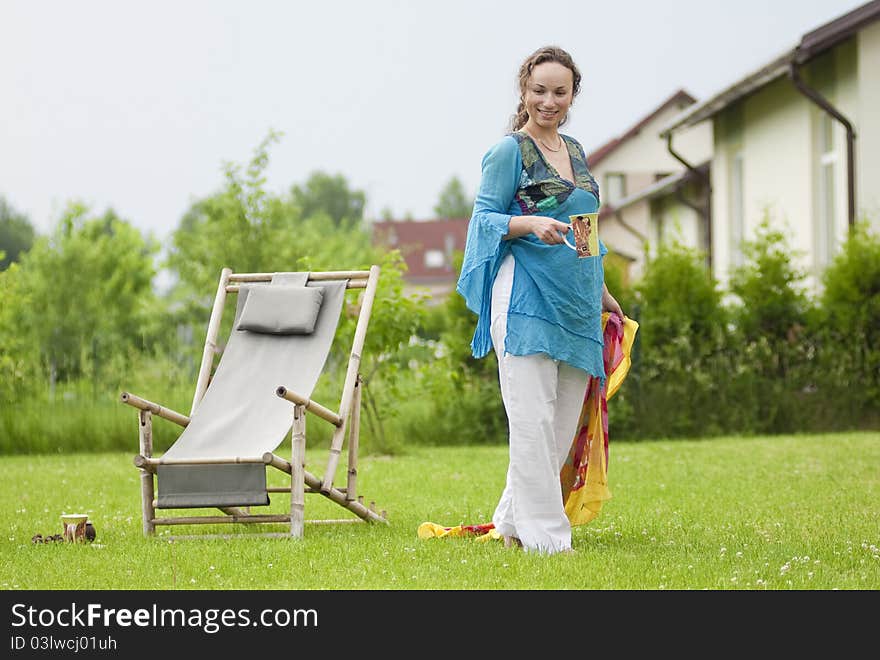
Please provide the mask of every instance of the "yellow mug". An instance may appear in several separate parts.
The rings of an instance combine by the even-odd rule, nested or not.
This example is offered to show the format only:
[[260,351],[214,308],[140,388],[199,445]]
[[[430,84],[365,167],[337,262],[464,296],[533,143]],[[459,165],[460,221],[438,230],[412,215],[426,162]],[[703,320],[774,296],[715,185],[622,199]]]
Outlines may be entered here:
[[577,214],[569,216],[570,223],[575,243],[570,243],[566,235],[564,238],[565,244],[577,253],[578,258],[590,257],[599,255],[598,236],[598,212]]

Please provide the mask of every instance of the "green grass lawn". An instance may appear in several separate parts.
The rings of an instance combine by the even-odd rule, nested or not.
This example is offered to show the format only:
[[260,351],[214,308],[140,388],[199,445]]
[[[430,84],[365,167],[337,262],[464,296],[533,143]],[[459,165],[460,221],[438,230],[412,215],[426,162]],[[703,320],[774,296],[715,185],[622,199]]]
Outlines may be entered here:
[[[388,512],[390,525],[307,525],[302,540],[253,537],[252,532],[285,531],[284,525],[160,527],[153,539],[142,536],[138,471],[132,466],[132,453],[20,456],[2,457],[0,587],[5,590],[72,589],[285,589],[328,590],[672,589],[871,590],[880,588],[880,432],[838,434],[612,444],[609,477],[613,497],[597,520],[573,530],[575,555],[544,557],[503,548],[501,542],[479,543],[467,538],[419,539],[415,531],[423,520],[447,525],[488,522],[502,487],[506,466],[506,447],[418,448],[396,457],[361,456],[359,467],[359,492]],[[98,533],[94,544],[31,543],[33,534],[59,534],[61,512],[88,512]],[[350,514],[318,495],[306,495],[306,518],[346,517]],[[236,539],[169,539],[173,534],[237,533]],[[287,494],[273,494],[271,510],[287,511]],[[325,459],[323,452],[314,452],[309,470],[321,474]],[[282,485],[281,474],[270,469],[270,484]]]

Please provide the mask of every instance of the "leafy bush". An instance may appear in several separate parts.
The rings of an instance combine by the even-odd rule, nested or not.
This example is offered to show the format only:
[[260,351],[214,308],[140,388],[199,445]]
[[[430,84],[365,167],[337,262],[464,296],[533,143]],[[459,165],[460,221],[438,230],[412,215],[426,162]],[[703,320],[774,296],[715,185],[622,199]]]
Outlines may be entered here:
[[730,338],[731,359],[740,362],[740,368],[732,384],[740,387],[740,395],[748,395],[751,401],[750,430],[757,432],[779,432],[796,430],[802,415],[805,401],[811,399],[811,372],[805,367],[809,351],[809,340],[805,325],[812,309],[805,288],[806,273],[795,265],[794,261],[798,254],[789,246],[786,232],[772,226],[767,214],[756,228],[754,239],[743,243],[742,248],[747,262],[732,271],[729,288],[739,301],[730,308],[734,331]]
[[[88,364],[96,377],[101,377],[103,364],[114,356],[127,354],[130,348],[146,349],[157,326],[152,313],[157,303],[151,285],[154,269],[152,258],[158,246],[111,210],[98,217],[89,217],[87,208],[80,204],[70,204],[51,237],[40,237],[29,251],[23,254],[17,268],[5,276],[3,322],[14,328],[12,343],[27,344],[30,359],[39,356],[30,368],[43,376],[45,384],[83,376]],[[12,349],[0,346],[0,354],[11,354]]]
[[7,404],[18,398],[33,397],[39,377],[39,346],[33,337],[21,331],[19,320],[19,309],[31,307],[33,301],[23,284],[18,263],[12,263],[7,270],[0,272],[0,402]]
[[637,422],[625,426],[624,432],[639,437],[669,437],[681,435],[704,435],[719,431],[723,426],[720,420],[718,406],[720,384],[714,376],[714,367],[723,354],[726,315],[721,305],[721,292],[706,268],[704,256],[698,251],[673,241],[660,247],[656,256],[648,262],[643,278],[636,287],[639,303],[634,317],[640,324],[632,370],[623,389],[629,392]]
[[825,271],[823,277],[824,288],[817,322],[820,326],[819,376],[816,383],[833,410],[837,410],[845,429],[868,424],[880,425],[880,236],[864,218],[851,231],[841,250]]

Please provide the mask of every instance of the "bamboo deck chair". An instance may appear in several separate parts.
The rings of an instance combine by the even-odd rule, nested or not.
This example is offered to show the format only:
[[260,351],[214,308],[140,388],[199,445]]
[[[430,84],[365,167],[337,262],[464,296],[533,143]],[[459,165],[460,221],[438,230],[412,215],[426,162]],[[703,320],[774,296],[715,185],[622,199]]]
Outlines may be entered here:
[[[189,417],[125,391],[120,400],[138,409],[139,451],[133,462],[140,471],[144,535],[154,535],[156,526],[237,523],[289,523],[289,533],[262,535],[302,537],[305,523],[387,522],[385,511],[377,512],[373,501],[367,507],[356,489],[361,386],[359,364],[378,283],[379,267],[374,265],[369,271],[237,274],[223,268],[209,321],[191,412]],[[337,328],[347,289],[364,289],[338,413],[311,400],[312,391],[325,364]],[[321,478],[305,470],[306,411],[334,426],[325,472]],[[304,494],[319,493],[358,516],[337,520],[304,520]],[[159,458],[152,456],[152,418],[153,414],[185,427],[173,445]],[[228,293],[237,293],[236,312],[229,338],[215,372],[211,376],[225,302]],[[290,492],[290,514],[252,514],[250,506],[269,505],[269,492]],[[346,434],[348,431],[348,465],[346,486],[333,485]],[[156,509],[206,509],[218,509],[223,514],[158,517]],[[290,475],[290,486],[267,487],[266,472],[270,467]],[[273,452],[290,433],[293,454],[289,462]]]

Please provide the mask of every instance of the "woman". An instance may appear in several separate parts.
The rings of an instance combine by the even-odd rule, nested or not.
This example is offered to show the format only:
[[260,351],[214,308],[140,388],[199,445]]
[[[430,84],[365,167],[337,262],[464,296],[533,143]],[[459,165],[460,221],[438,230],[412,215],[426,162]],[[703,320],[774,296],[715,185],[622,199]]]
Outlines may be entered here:
[[582,259],[564,243],[569,216],[597,211],[599,203],[598,186],[588,169],[584,150],[574,138],[558,133],[580,88],[581,76],[570,55],[558,47],[544,47],[532,54],[521,66],[519,74],[520,103],[512,122],[513,131],[492,147],[483,158],[481,182],[470,221],[463,265],[457,289],[478,319],[472,345],[473,356],[480,358],[494,348],[498,361],[501,393],[508,419],[510,456],[506,484],[493,516],[493,524],[506,543],[542,553],[571,552],[571,527],[563,506],[559,475],[573,440],[589,376],[603,377],[601,311],[624,314],[604,283],[602,256],[608,251],[600,240],[600,255]]

